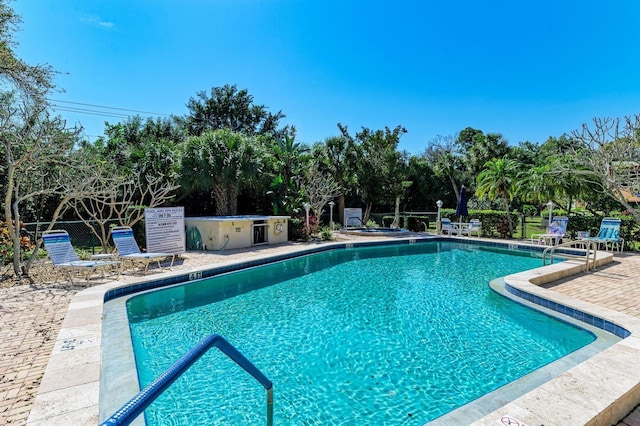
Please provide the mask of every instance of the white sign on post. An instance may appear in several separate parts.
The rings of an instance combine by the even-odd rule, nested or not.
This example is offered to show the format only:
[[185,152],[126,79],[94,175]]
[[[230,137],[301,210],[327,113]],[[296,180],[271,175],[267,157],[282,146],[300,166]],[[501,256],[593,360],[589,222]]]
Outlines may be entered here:
[[176,254],[185,252],[185,237],[184,214],[184,207],[169,207],[165,208],[145,208],[145,219],[146,241],[147,252],[164,253],[172,253]]

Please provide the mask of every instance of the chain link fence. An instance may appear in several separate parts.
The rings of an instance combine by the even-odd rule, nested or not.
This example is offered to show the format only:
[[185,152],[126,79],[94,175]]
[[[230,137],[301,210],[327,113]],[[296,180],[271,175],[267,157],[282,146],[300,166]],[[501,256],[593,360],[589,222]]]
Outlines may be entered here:
[[[57,221],[54,225],[53,229],[67,231],[74,247],[89,250],[93,254],[100,251],[101,243],[91,228],[95,229],[100,234],[99,222],[95,221],[83,222],[85,221]],[[25,233],[34,241],[42,237],[42,233],[49,228],[50,222],[38,222],[36,223],[25,223],[23,228]],[[108,221],[105,226],[106,229],[113,225],[117,225],[117,221]]]

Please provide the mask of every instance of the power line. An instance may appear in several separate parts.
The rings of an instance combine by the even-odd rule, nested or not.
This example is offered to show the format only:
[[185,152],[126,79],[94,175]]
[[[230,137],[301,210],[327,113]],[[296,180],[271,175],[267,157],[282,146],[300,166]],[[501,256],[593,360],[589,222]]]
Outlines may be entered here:
[[94,110],[75,108],[60,106],[54,104],[50,106],[57,111],[78,113],[108,117],[119,118],[126,118],[130,117],[130,115]]
[[[105,106],[93,104],[84,103],[68,101],[58,100],[52,99],[48,99],[48,101],[53,102],[63,103],[84,106],[96,108],[123,111],[138,113],[151,115],[162,116],[171,116],[172,114],[159,113],[137,110],[121,108]],[[128,116],[130,115],[125,115]]]

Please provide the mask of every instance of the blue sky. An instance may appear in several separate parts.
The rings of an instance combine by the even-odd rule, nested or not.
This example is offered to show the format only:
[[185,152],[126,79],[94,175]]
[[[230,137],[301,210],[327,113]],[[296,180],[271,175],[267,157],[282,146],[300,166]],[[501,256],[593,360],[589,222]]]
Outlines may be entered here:
[[399,147],[417,155],[438,135],[453,135],[468,126],[484,131],[500,133],[513,145],[526,140],[538,142],[570,132],[596,117],[619,117],[640,113],[640,33],[636,27],[640,13],[640,0],[481,1],[414,1],[193,0],[19,0],[9,4],[24,18],[18,37],[17,55],[31,64],[48,63],[61,73],[55,81],[64,92],[50,96],[62,107],[101,111],[93,115],[60,111],[70,124],[82,123],[90,140],[103,133],[103,121],[114,123],[123,120],[103,113],[133,114],[127,111],[78,105],[87,104],[159,114],[186,115],[186,103],[196,92],[231,83],[249,91],[256,103],[286,114],[283,124],[296,125],[299,141],[310,144],[338,134],[337,122],[348,126],[352,134],[364,127],[375,129],[403,125],[407,130]]

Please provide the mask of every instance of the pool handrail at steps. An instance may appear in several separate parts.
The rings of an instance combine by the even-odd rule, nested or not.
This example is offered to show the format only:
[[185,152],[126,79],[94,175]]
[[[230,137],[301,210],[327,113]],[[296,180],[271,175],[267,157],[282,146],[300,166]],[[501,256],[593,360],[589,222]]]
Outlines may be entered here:
[[361,217],[357,216],[350,216],[346,218],[344,228],[347,229],[349,228],[349,220],[352,219],[356,219],[367,229],[369,229],[369,225],[368,227],[363,221]]
[[273,426],[273,384],[266,376],[232,345],[220,335],[214,333],[203,339],[164,372],[131,399],[116,412],[99,425],[101,426],[122,425],[129,425],[152,403],[200,358],[213,347],[217,348],[257,380],[267,391],[267,426]]
[[556,249],[575,249],[580,251],[580,253],[572,253],[565,251],[561,252],[562,257],[569,258],[575,258],[577,259],[584,258],[585,262],[585,270],[588,271],[595,268],[596,262],[597,245],[593,241],[585,240],[571,240],[573,241],[568,241],[561,244],[545,248],[543,252],[543,266],[546,266],[547,253],[549,256],[549,263],[553,264],[553,259]]

